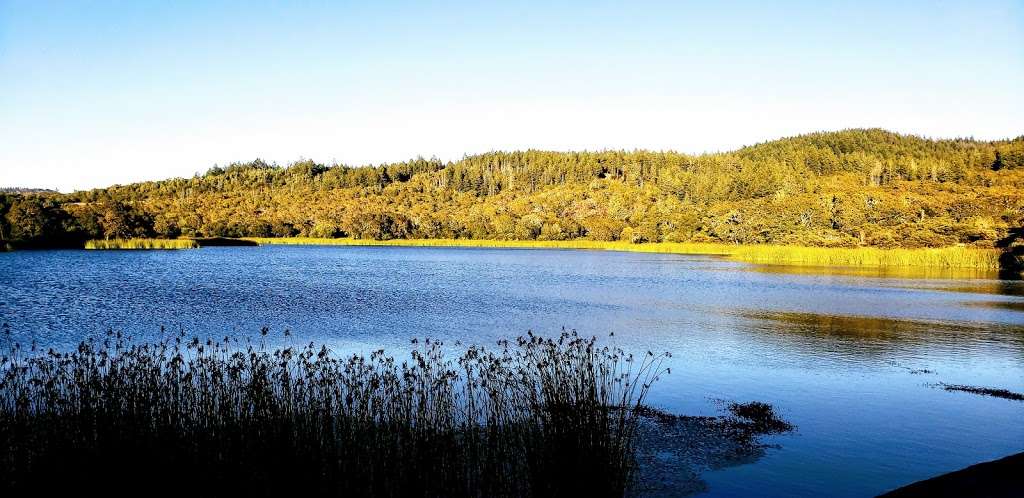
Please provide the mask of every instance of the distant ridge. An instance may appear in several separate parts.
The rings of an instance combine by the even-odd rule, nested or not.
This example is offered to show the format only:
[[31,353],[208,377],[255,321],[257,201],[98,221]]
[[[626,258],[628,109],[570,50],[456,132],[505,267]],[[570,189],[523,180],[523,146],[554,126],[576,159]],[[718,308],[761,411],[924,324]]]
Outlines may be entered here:
[[434,158],[363,167],[324,164],[305,159],[283,167],[258,160],[215,167],[200,175],[43,196],[0,195],[0,234],[10,239],[32,241],[193,237],[293,237],[378,239],[577,240],[643,242],[698,242],[843,247],[906,248],[964,246],[986,248],[1020,246],[1024,214],[1024,136],[1007,140],[931,139],[874,128],[810,133],[743,147],[733,151],[693,155],[667,151],[621,150],[562,152],[535,150],[482,153],[447,162]]

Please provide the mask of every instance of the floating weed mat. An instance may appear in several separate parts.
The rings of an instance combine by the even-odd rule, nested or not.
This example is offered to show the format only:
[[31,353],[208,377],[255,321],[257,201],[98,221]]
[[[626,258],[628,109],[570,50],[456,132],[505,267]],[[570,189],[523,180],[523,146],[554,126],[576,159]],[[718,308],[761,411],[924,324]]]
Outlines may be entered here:
[[760,442],[761,436],[791,432],[796,428],[781,418],[770,404],[755,401],[746,403],[728,403],[722,416],[690,416],[676,415],[648,407],[640,407],[635,412],[638,417],[637,451],[638,469],[635,481],[626,494],[632,497],[653,497],[688,496],[709,490],[701,475],[704,470],[717,469],[749,463],[760,459],[769,447]]
[[965,392],[979,395],[999,398],[1016,401],[1024,401],[1024,394],[1007,390],[1006,389],[954,384],[940,383],[932,385],[946,391],[955,392]]
[[531,334],[490,348],[470,346],[451,359],[440,342],[415,341],[408,359],[397,359],[382,352],[340,357],[317,345],[273,350],[231,338],[203,341],[180,334],[161,342],[138,344],[116,333],[82,343],[72,352],[37,351],[13,345],[0,362],[0,495],[19,496],[39,491],[124,494],[187,493],[191,496],[297,496],[622,496],[635,478],[637,433],[643,400],[663,370],[664,354],[631,355],[568,331],[552,339]]

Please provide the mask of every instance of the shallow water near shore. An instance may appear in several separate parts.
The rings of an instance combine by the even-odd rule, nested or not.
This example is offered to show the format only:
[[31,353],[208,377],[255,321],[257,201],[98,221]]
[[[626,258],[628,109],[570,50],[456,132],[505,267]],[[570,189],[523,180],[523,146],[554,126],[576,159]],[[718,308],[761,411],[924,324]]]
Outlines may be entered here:
[[901,272],[888,274],[760,267],[711,257],[592,251],[443,248],[270,246],[257,248],[217,247],[175,252],[28,251],[0,254],[0,322],[7,324],[15,340],[63,349],[112,328],[144,337],[181,329],[199,335],[253,334],[262,327],[293,332],[288,341],[325,343],[344,352],[383,348],[403,355],[412,336],[485,344],[533,330],[553,336],[564,327],[599,336],[633,351],[672,351],[671,373],[655,386],[650,403],[673,412],[700,415],[720,414],[722,401],[770,401],[798,431],[766,438],[770,446],[758,458],[713,469],[698,469],[702,496],[867,496],[973,464],[1024,450],[1024,402],[935,389],[938,382],[1024,391],[1024,283],[976,275]]

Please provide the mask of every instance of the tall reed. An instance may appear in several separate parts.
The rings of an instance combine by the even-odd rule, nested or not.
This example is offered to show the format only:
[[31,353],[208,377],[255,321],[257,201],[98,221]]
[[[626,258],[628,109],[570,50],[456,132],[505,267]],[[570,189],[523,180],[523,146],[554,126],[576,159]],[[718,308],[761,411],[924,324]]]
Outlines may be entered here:
[[649,353],[639,358],[568,331],[548,339],[531,334],[490,349],[470,345],[452,360],[438,341],[415,341],[409,359],[400,360],[381,352],[341,357],[313,344],[270,351],[254,341],[202,341],[179,334],[161,342],[137,344],[118,334],[81,343],[74,352],[32,351],[15,344],[0,363],[0,489],[16,495],[38,491],[38,486],[87,494],[112,488],[116,493],[187,492],[193,495],[498,496],[622,496],[633,478],[638,411],[653,382],[662,374],[663,355]]
[[960,247],[903,249],[899,248],[885,249],[868,247],[858,248],[833,248],[786,246],[737,246],[728,254],[734,259],[755,263],[827,266],[915,267],[972,268],[995,270],[999,269],[1001,250]]
[[196,240],[190,239],[154,239],[136,238],[134,239],[97,239],[86,241],[84,248],[92,250],[133,250],[172,249],[189,249],[201,247]]

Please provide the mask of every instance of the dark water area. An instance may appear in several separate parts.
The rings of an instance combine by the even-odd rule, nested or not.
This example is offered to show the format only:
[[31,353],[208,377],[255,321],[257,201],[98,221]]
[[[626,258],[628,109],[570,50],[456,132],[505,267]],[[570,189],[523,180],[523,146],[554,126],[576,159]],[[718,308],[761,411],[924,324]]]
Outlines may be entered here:
[[[798,430],[765,439],[769,446],[745,461],[711,462],[688,470],[701,484],[679,488],[706,496],[870,496],[916,481],[1024,450],[1024,402],[938,388],[943,384],[1024,391],[1024,283],[978,274],[881,273],[753,266],[708,257],[589,251],[439,248],[270,246],[266,247],[213,247],[184,251],[26,251],[0,254],[0,322],[8,326],[14,340],[65,349],[113,328],[142,337],[159,337],[161,326],[202,336],[249,335],[269,326],[274,344],[318,342],[345,352],[384,348],[404,355],[413,336],[485,344],[533,331],[554,336],[564,327],[599,336],[633,351],[672,351],[671,373],[655,386],[650,402],[659,408],[691,415],[718,415],[727,401],[769,401]],[[291,337],[273,333],[289,329]]]

